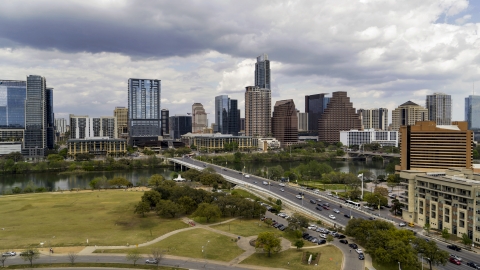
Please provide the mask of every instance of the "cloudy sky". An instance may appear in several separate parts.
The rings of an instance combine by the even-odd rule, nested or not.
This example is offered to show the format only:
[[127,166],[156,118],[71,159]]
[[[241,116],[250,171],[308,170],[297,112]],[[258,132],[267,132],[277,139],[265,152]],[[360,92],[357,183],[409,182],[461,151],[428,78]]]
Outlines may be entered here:
[[281,99],[294,99],[298,109],[304,112],[304,95],[347,91],[355,108],[387,107],[390,111],[408,99],[425,106],[425,94],[441,92],[453,95],[453,120],[464,120],[464,98],[471,94],[475,80],[480,95],[480,0],[368,0],[254,1],[136,0],[1,0],[0,5],[0,79],[25,79],[28,74],[45,75],[49,87],[54,87],[54,109],[57,117],[68,117],[69,113],[95,116],[112,115],[115,106],[127,106],[127,78],[162,79],[162,108],[170,109],[170,115],[190,113],[193,102],[201,102],[211,114],[208,121],[213,122],[214,96],[224,94],[239,100],[243,112],[245,86],[254,85],[254,65],[256,56],[266,52],[271,60],[272,78],[272,104]]

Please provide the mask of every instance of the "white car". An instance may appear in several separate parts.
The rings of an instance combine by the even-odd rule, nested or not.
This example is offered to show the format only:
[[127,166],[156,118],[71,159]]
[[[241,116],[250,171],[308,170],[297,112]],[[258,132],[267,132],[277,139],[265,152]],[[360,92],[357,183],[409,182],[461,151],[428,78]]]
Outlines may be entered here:
[[268,185],[268,182],[264,181],[263,180],[263,185]]
[[355,250],[358,254],[363,254],[363,250],[359,248]]
[[326,193],[327,196],[332,196],[332,194],[330,193]]
[[250,175],[247,174],[243,176],[245,176],[245,178],[250,178]]
[[341,212],[337,209],[333,209],[333,212],[338,214],[339,213]]
[[282,188],[280,188],[280,191],[282,192],[286,191]]
[[335,219],[337,218],[333,215],[329,215],[329,218],[331,219]]
[[280,182],[279,186],[284,187],[285,187],[285,184],[281,183]]
[[297,200],[298,199],[302,199],[302,196],[300,195],[296,195]]
[[462,261],[462,258],[454,254],[450,254],[450,257],[455,259],[459,261]]
[[286,214],[281,212],[282,213],[278,213],[278,216],[283,217],[288,216]]
[[156,264],[159,262],[155,259],[148,259],[144,262],[147,264]]
[[326,239],[327,238],[326,234],[319,234],[319,237]]
[[311,230],[316,230],[317,227],[315,226],[310,225],[309,227],[308,225],[308,229]]
[[406,223],[404,222],[400,222],[399,225],[401,227],[405,227],[406,225]]
[[3,257],[16,256],[16,252],[12,251],[9,251],[2,254]]

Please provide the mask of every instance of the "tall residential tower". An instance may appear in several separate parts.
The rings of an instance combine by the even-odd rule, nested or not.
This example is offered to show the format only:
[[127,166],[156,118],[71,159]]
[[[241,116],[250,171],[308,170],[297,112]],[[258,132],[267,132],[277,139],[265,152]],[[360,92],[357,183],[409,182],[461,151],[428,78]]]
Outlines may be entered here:
[[377,108],[373,109],[358,109],[357,112],[358,113],[362,116],[362,124],[364,129],[387,130],[389,121],[388,120],[388,109],[386,108]]
[[417,121],[428,121],[428,109],[425,108],[411,101],[409,101],[402,104],[398,107],[392,111],[392,127],[391,125],[392,130],[397,131],[399,130],[401,126],[406,126],[415,125]]
[[437,125],[451,125],[452,120],[451,116],[452,112],[451,101],[451,96],[443,93],[435,93],[432,95],[426,95],[426,107],[428,110],[428,121],[435,121]]
[[263,54],[257,57],[257,61],[255,65],[255,86],[259,87],[260,88],[271,89],[271,82],[270,67],[270,63],[268,59],[268,55],[267,54]]
[[22,154],[26,157],[32,159],[44,158],[47,153],[47,105],[46,80],[44,77],[36,75],[27,76],[25,109],[25,127]]
[[271,136],[271,90],[254,86],[247,86],[245,94],[245,132],[246,136],[253,136],[258,137]]

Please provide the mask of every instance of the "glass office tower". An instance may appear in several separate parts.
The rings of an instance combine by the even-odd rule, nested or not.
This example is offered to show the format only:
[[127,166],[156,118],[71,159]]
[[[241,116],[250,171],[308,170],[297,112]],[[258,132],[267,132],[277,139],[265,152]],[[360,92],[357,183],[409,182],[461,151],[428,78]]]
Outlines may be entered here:
[[469,95],[465,100],[465,119],[468,123],[468,129],[477,131],[480,130],[480,96],[476,95]]
[[47,154],[47,120],[46,87],[46,81],[44,77],[36,75],[31,75],[27,77],[26,90],[25,115],[24,146],[21,153],[27,158],[33,159],[42,158]]
[[240,113],[238,109],[238,101],[230,98],[226,95],[215,96],[215,116],[216,132],[224,134],[232,134],[235,136],[237,136],[240,129]]
[[25,110],[26,88],[26,81],[16,81],[0,80],[0,129],[25,129]]
[[267,54],[264,54],[257,57],[257,62],[255,65],[255,86],[260,87],[258,88],[270,89],[271,87],[270,65]]

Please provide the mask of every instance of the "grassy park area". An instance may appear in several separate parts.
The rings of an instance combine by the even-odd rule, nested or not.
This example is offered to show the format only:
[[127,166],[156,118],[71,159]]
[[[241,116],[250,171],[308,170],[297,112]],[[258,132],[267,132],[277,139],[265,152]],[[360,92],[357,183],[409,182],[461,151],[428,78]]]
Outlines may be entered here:
[[[210,260],[229,261],[233,259],[244,252],[243,250],[238,247],[236,242],[230,237],[203,229],[198,228],[173,235],[157,243],[155,243],[147,247],[138,247],[139,251],[143,254],[147,254],[151,253],[152,248],[158,248],[165,251],[165,254],[195,258],[205,258]],[[129,249],[118,249],[116,250],[97,250],[97,253],[127,253]],[[202,253],[202,246],[204,251]]]
[[[241,264],[246,264],[277,268],[307,270],[323,269],[336,270],[341,269],[342,263],[342,252],[333,245],[322,246],[323,247],[296,250],[298,249],[291,249],[275,254],[270,257],[263,253],[255,253],[248,258],[241,262]],[[314,253],[321,253],[319,262],[317,266],[308,265],[302,264],[301,260],[303,251],[308,251]]]
[[47,246],[86,246],[88,241],[88,245],[121,245],[143,243],[174,230],[188,226],[177,219],[172,220],[159,218],[153,212],[149,218],[142,218],[133,213],[134,206],[140,199],[144,192],[138,191],[110,190],[106,191],[64,192],[29,194],[0,197],[0,214],[2,222],[0,233],[0,246],[5,249],[19,249],[29,247],[40,247],[40,242]]

